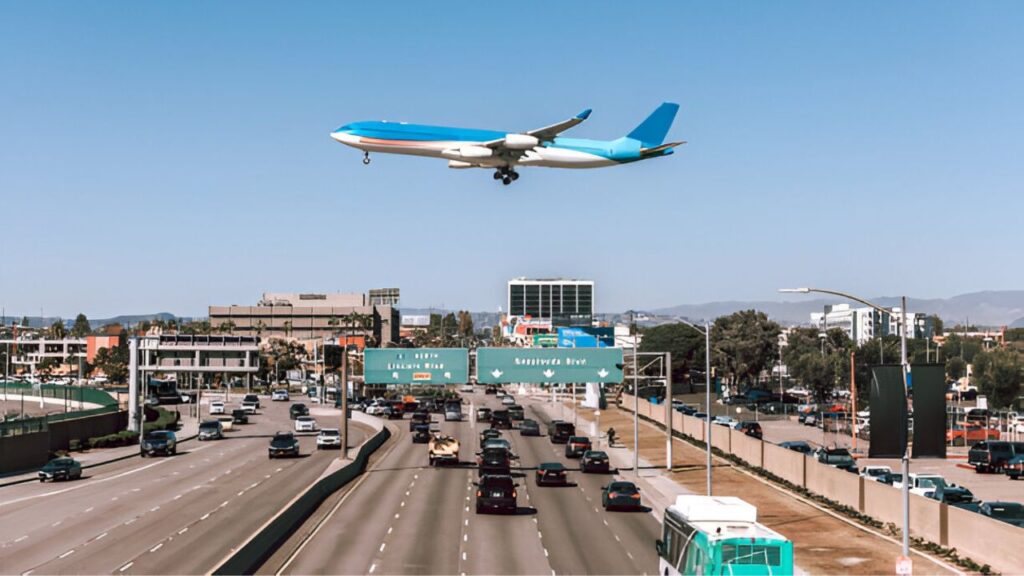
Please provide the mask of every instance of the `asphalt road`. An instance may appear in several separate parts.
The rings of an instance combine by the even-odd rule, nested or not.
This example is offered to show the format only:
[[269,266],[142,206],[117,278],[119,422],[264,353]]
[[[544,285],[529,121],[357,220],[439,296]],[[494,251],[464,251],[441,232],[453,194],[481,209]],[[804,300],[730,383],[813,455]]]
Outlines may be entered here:
[[[191,441],[181,444],[174,457],[134,458],[85,470],[83,480],[60,483],[30,483],[0,488],[0,574],[22,574],[30,571],[51,574],[111,573],[120,574],[205,574],[327,468],[339,451],[316,451],[314,435],[300,437],[301,458],[268,460],[266,449],[275,430],[291,430],[287,402],[274,403],[261,397],[262,410],[245,425],[226,433],[225,440],[205,442]],[[367,434],[353,425],[351,445],[359,444]],[[324,417],[320,425],[331,426]]]
[[[571,469],[579,468],[576,461],[563,458],[563,445],[552,446],[546,437],[522,438],[517,430],[504,432],[520,458],[518,475],[519,509],[516,515],[476,515],[474,510],[476,470],[472,466],[479,443],[478,434],[487,424],[440,422],[443,431],[460,439],[462,467],[429,468],[426,445],[411,443],[407,420],[395,421],[400,429],[388,450],[343,497],[337,508],[284,566],[264,566],[261,572],[355,574],[655,574],[658,566],[653,542],[660,536],[660,525],[650,512],[604,512],[600,502],[601,486],[612,480],[613,475],[587,475],[571,471],[570,480],[578,485],[562,488],[535,486],[532,472],[541,461],[561,461]],[[475,406],[499,407],[496,398],[480,392],[465,395]],[[526,401],[526,414],[546,426]],[[463,411],[469,414],[471,405],[466,404]]]

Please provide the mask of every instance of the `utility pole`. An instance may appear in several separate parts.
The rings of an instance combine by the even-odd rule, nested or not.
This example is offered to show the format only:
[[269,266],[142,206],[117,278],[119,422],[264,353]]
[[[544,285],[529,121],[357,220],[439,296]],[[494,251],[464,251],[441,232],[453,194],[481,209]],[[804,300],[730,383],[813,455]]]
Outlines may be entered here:
[[348,442],[349,440],[348,427],[348,359],[347,338],[346,344],[343,348],[341,362],[342,366],[341,381],[339,384],[339,392],[341,395],[341,429],[342,459],[346,459],[348,455]]

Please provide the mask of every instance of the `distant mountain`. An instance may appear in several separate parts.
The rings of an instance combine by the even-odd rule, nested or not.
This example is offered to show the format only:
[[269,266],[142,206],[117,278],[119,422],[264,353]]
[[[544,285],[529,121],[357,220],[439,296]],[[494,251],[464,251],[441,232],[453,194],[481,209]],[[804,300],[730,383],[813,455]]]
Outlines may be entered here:
[[1009,327],[1012,328],[1024,328],[1024,317],[1021,318],[1013,322]]
[[[1020,323],[1024,324],[1024,290],[988,291],[964,294],[945,299],[926,299],[908,298],[907,307],[909,312],[920,312],[937,315],[948,325],[965,322],[982,326],[1003,326]],[[821,311],[825,305],[848,302],[838,298],[809,298],[805,300],[796,300],[785,302],[763,301],[729,301],[690,305],[683,305],[646,311],[661,316],[680,316],[691,320],[712,319],[740,310],[753,309],[765,312],[769,317],[783,324],[805,324],[809,322],[809,313]],[[899,306],[899,297],[875,297],[870,300],[884,307]]]
[[[163,312],[162,313],[135,315],[121,315],[105,319],[89,319],[90,326],[94,329],[109,324],[119,323],[124,326],[131,325],[144,321],[182,319],[174,314]],[[62,320],[69,329],[74,323],[74,317],[69,318],[43,317],[29,316],[27,318],[29,327],[38,328],[51,326],[55,321]],[[5,318],[5,324],[20,323],[23,317],[10,315]]]

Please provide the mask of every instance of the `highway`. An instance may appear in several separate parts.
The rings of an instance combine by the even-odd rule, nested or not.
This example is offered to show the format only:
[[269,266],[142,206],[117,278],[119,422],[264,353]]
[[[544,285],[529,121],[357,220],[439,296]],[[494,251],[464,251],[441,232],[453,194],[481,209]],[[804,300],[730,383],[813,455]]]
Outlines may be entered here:
[[[412,444],[408,430],[408,420],[394,421],[400,431],[382,450],[383,455],[344,496],[337,508],[283,565],[266,565],[259,571],[293,574],[550,574],[573,573],[604,574],[654,574],[658,570],[654,542],[660,535],[660,524],[650,512],[605,512],[601,506],[601,486],[612,480],[613,475],[589,475],[570,471],[570,488],[536,487],[532,472],[541,461],[560,461],[573,471],[579,462],[563,458],[564,445],[552,445],[546,437],[520,437],[518,430],[503,431],[520,457],[519,510],[517,515],[477,515],[474,510],[476,470],[472,466],[479,443],[478,434],[488,424],[468,422],[440,422],[443,431],[460,439],[462,467],[429,468],[426,444]],[[480,391],[463,395],[476,406],[501,407],[496,399]],[[536,419],[546,431],[546,423],[524,398],[516,401],[525,402],[526,417]],[[464,404],[464,412],[469,416],[470,404]]]
[[[239,545],[297,494],[318,478],[339,451],[316,451],[314,435],[300,437],[301,458],[268,460],[269,437],[277,430],[291,430],[287,402],[270,402],[269,397],[261,397],[262,408],[247,424],[226,433],[225,440],[204,442],[189,441],[179,445],[176,457],[133,458],[85,470],[83,480],[58,483],[27,483],[0,489],[0,574],[22,574],[30,572],[53,574],[107,573],[122,574],[203,574],[213,569],[232,548]],[[353,424],[350,445],[356,445],[368,436],[366,431]],[[320,426],[337,427],[334,418],[319,417]],[[335,411],[313,406],[313,415]]]

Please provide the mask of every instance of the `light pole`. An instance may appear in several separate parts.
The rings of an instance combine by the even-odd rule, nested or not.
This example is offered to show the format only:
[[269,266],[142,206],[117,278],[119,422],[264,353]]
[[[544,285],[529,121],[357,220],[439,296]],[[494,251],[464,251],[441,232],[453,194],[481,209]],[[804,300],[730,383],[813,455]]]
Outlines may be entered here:
[[[909,466],[910,462],[908,420],[903,420],[904,452],[902,459],[902,472],[903,480],[902,485],[903,517],[902,540],[902,560],[910,563],[909,552],[909,534],[910,530],[909,511]],[[901,365],[905,396],[905,400],[909,397],[908,380],[910,367],[908,363],[907,353],[906,324],[906,297],[902,296],[901,301],[899,329],[901,341]],[[791,289],[780,289],[779,292],[807,294],[813,292],[837,296],[861,303],[883,314],[892,315],[893,310],[882,307],[859,297],[843,292],[824,289],[803,287]]]
[[711,399],[710,390],[711,386],[710,373],[710,323],[706,320],[703,329],[685,320],[680,319],[681,322],[689,326],[705,336],[706,362],[706,403],[705,426],[706,454],[706,473],[707,493],[708,497],[712,495],[712,457],[710,403]]

